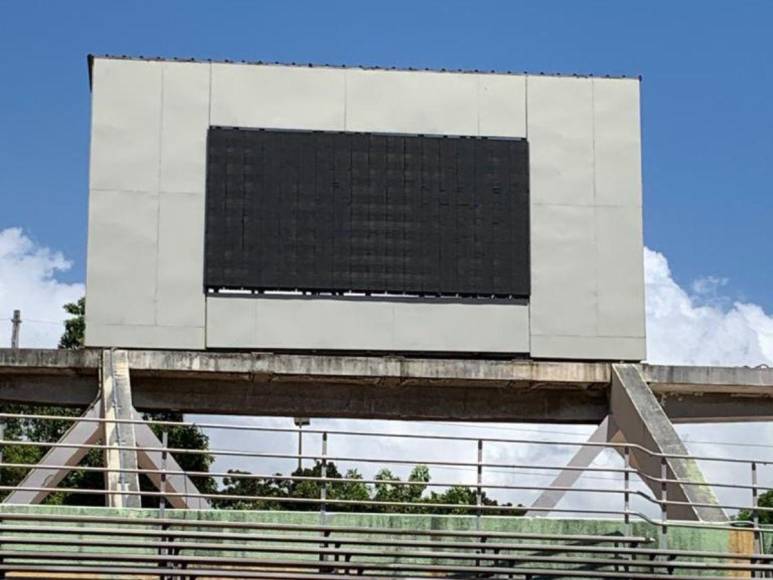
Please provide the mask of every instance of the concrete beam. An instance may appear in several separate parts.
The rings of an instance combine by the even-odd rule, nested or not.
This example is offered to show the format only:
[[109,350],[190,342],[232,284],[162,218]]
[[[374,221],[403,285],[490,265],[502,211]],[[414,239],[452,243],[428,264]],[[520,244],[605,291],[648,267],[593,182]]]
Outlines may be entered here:
[[[611,364],[603,362],[407,358],[394,356],[367,356],[143,350],[128,352],[135,407],[144,410],[175,410],[187,413],[250,414],[294,416],[402,419],[447,419],[477,421],[518,421],[599,424],[608,413]],[[702,367],[663,367],[642,364],[642,371],[673,422],[744,420],[770,420],[773,416],[773,369]],[[97,396],[99,351],[21,350],[0,349],[0,402],[87,406]]]
[[[665,413],[643,378],[639,367],[629,364],[615,364],[613,370],[610,404],[610,413],[626,441],[657,453],[689,456],[689,452],[679,437]],[[719,506],[712,488],[708,486],[675,484],[667,484],[666,492],[668,501],[688,502],[692,505],[669,505],[667,511],[669,519],[713,521],[726,521],[727,517]],[[657,478],[664,476],[668,478],[696,482],[706,481],[697,463],[694,459],[666,458],[664,464],[661,458],[633,448],[631,454],[631,463],[641,473]],[[649,485],[653,483],[644,479]]]
[[737,396],[762,396],[773,397],[773,368],[764,366],[754,367],[688,366],[654,365],[642,364],[641,368],[645,380],[657,395],[688,394],[721,394]]

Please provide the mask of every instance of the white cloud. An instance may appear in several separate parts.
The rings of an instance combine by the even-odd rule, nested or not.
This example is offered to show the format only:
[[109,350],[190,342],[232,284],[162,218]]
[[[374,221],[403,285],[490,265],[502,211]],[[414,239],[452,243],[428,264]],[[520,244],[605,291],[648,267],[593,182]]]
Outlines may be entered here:
[[759,305],[735,302],[720,293],[726,283],[725,279],[713,277],[704,278],[694,282],[692,295],[674,281],[666,257],[660,253],[645,248],[645,274],[646,288],[648,361],[659,364],[685,364],[739,366],[748,365],[773,364],[773,316],[767,315]]
[[57,273],[68,270],[72,264],[59,252],[53,251],[36,243],[20,227],[0,230],[0,347],[10,346],[11,326],[10,319],[15,308],[21,310],[23,322],[20,331],[20,347],[55,347],[63,330],[62,322],[66,316],[62,308],[65,303],[77,301],[84,293],[84,285],[79,283],[67,284],[56,279]]

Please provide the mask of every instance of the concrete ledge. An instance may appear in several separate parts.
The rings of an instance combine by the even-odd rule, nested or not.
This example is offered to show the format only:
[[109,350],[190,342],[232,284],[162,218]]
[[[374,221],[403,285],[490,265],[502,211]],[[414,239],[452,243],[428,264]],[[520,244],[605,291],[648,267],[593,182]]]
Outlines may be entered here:
[[[175,410],[191,413],[204,413],[351,417],[422,420],[517,421],[572,423],[598,423],[607,415],[611,364],[604,362],[585,362],[444,358],[413,358],[393,356],[352,356],[336,354],[291,354],[150,350],[132,350],[129,355],[135,405],[142,410]],[[773,369],[653,366],[642,365],[644,377],[674,422],[696,421],[773,420]],[[97,394],[100,349],[75,350],[0,349],[0,401],[83,406],[90,404]]]

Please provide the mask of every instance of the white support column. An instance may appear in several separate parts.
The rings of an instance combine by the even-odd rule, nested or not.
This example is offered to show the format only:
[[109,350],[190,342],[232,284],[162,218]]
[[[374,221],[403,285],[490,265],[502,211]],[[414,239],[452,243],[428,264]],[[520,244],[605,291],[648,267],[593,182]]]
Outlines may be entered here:
[[102,401],[105,450],[105,487],[108,493],[108,506],[113,507],[141,507],[141,498],[138,494],[139,488],[137,453],[133,450],[119,447],[136,447],[135,430],[133,423],[121,423],[114,420],[134,420],[127,352],[120,350],[104,350],[102,361]]
[[[34,468],[30,470],[15,490],[6,497],[3,503],[14,504],[39,504],[51,492],[43,491],[36,491],[32,488],[48,487],[52,488],[57,486],[72,469],[76,468],[80,462],[89,452],[89,448],[71,447],[52,447]],[[90,445],[98,443],[101,439],[102,433],[102,427],[98,421],[87,420],[74,422],[58,443],[66,445]],[[101,415],[101,403],[98,398],[86,411],[81,417],[87,419],[98,419]],[[56,468],[46,466],[68,466],[68,469]]]

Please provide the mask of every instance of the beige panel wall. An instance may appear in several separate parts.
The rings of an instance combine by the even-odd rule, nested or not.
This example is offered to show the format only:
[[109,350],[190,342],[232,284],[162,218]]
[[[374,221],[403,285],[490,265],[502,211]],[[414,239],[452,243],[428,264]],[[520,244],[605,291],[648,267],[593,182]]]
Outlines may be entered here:
[[207,343],[212,348],[257,348],[396,351],[481,352],[527,352],[529,347],[528,324],[528,306],[520,304],[478,304],[443,302],[415,303],[408,301],[355,300],[351,299],[337,300],[328,298],[222,297],[208,296],[207,301]]
[[368,71],[355,69],[347,72],[347,92],[346,129],[352,131],[385,131],[403,133],[447,134],[454,135],[478,135],[478,105],[477,78],[472,75],[465,75],[430,72],[414,72]]
[[[503,345],[544,358],[638,359],[644,357],[644,326],[641,227],[641,185],[638,80],[396,71],[97,59],[94,64],[87,320],[87,342],[92,345],[147,346],[169,348],[240,347],[257,344],[257,328],[284,328],[286,320],[316,320],[329,330],[324,338],[271,330],[283,348],[315,341],[345,349],[354,342],[405,350],[426,348],[425,340],[449,350],[484,350],[500,352]],[[244,299],[209,299],[223,319],[207,311],[203,290],[204,204],[207,126],[211,125],[277,128],[529,137],[531,157],[532,296],[530,307],[498,323],[488,323],[489,307],[458,308],[470,327],[488,328],[490,339],[460,337],[455,316],[437,318],[418,335],[424,305],[402,306],[385,322],[383,306],[370,307],[361,302],[290,302],[284,310],[276,300],[258,316],[258,301],[249,303],[254,315],[245,316]],[[388,341],[385,323],[394,329]]]
[[205,305],[203,293],[203,230],[204,216],[206,133],[209,122],[210,64],[183,63],[96,59],[93,66],[92,129],[90,176],[89,241],[87,272],[87,345],[204,349]]
[[242,127],[319,130],[345,130],[346,92],[345,70],[335,69],[227,64],[212,64],[211,125]]
[[528,107],[528,133],[531,161],[531,237],[532,241],[531,354],[536,358],[623,359],[641,359],[645,357],[642,245],[639,104],[639,82],[634,79],[617,79],[529,77],[527,81]]

